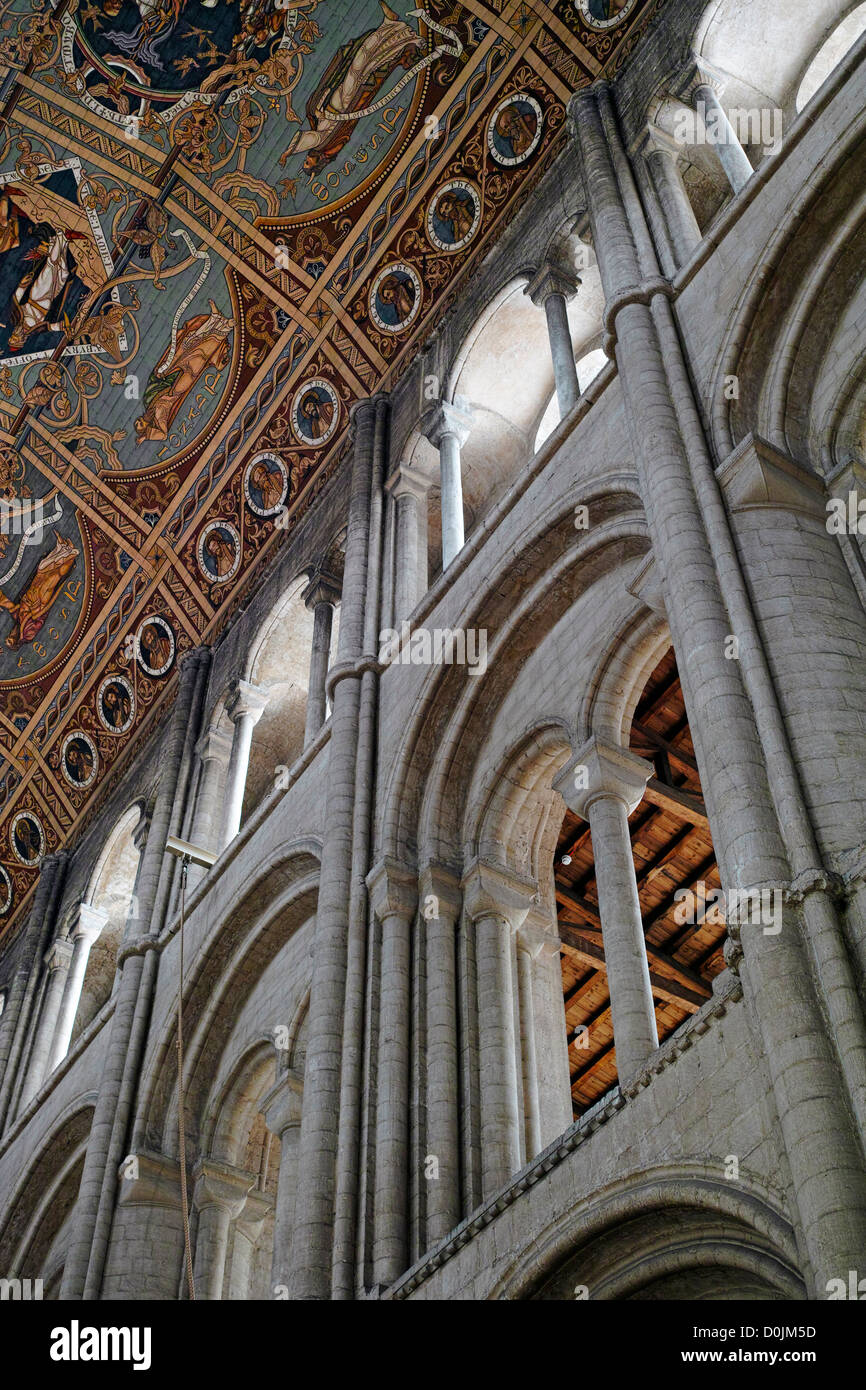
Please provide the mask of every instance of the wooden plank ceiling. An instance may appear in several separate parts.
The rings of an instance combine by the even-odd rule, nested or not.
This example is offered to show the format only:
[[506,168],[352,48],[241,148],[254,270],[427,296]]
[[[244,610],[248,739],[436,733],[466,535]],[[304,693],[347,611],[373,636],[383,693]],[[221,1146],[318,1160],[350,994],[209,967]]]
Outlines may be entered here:
[[[711,996],[711,979],[724,968],[722,949],[726,933],[717,911],[704,921],[699,901],[695,925],[675,921],[677,889],[687,888],[699,894],[698,884],[705,884],[708,891],[719,886],[719,877],[676,663],[672,648],[653,671],[634,714],[630,749],[654,764],[655,772],[643,801],[629,818],[631,838],[660,1042],[668,1037]],[[555,878],[573,1107],[575,1119],[611,1089],[618,1078],[592,847],[588,824],[567,811],[560,834],[555,861]]]

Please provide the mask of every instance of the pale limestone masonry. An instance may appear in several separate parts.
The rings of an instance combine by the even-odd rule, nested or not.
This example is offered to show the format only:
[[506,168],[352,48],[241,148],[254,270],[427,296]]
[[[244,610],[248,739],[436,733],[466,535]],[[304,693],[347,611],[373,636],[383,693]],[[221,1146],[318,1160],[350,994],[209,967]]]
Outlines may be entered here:
[[[825,1298],[828,1282],[866,1266],[866,536],[827,529],[827,499],[866,489],[866,105],[866,37],[861,38],[799,115],[794,88],[832,25],[808,35],[785,88],[769,93],[784,115],[784,143],[772,158],[754,147],[681,155],[671,121],[689,101],[743,105],[766,79],[722,76],[701,0],[664,7],[617,81],[580,90],[570,101],[568,146],[504,232],[397,387],[354,407],[351,450],[218,643],[183,658],[175,704],[79,844],[44,861],[31,916],[0,957],[0,1277],[44,1279],[47,1296],[69,1299],[184,1299],[176,1037],[180,960],[180,870],[165,841],[180,834],[219,856],[211,869],[190,869],[183,937],[184,1117],[196,1296],[217,1299]],[[732,927],[711,998],[659,1048],[626,822],[653,768],[628,750],[632,715],[650,672],[674,646],[723,885],[781,890],[782,931]],[[572,1125],[552,859],[566,807],[591,823],[620,1083]],[[255,654],[279,626],[292,585],[312,615],[312,646],[292,678],[311,692],[299,751],[246,816],[243,798],[261,714],[280,693],[256,686]],[[484,630],[487,667],[380,660],[380,631],[407,620],[409,631]],[[126,893],[115,986],[81,1033],[72,1030],[90,943],[114,910],[106,875]],[[537,401],[520,400],[518,322],[529,325],[544,353]],[[608,362],[579,392],[573,360],[602,347]],[[107,859],[112,833],[132,807],[134,827]],[[535,437],[556,392],[555,429]]]

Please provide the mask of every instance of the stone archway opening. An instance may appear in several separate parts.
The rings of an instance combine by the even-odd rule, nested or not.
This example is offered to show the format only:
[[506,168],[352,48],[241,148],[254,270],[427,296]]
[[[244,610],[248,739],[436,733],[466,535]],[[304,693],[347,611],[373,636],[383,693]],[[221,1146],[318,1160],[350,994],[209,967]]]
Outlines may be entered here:
[[[631,727],[630,750],[653,764],[654,774],[641,801],[628,820],[659,1043],[664,1042],[711,997],[713,979],[725,966],[723,952],[726,930],[718,895],[719,874],[674,652],[670,648],[653,670],[638,701]],[[606,1097],[619,1080],[593,847],[588,824],[567,809],[556,848],[554,874],[573,1113],[576,1120]]]

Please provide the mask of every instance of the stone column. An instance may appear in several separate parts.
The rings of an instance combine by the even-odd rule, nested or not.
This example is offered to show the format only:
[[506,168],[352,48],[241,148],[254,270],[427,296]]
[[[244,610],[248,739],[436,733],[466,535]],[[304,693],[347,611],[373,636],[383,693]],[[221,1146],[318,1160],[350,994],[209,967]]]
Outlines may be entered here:
[[[228,735],[214,724],[209,727],[196,744],[196,751],[201,767],[189,840],[201,848],[217,853],[220,848],[218,837],[223,809],[222,793],[230,758],[232,742]],[[208,871],[200,865],[190,863],[187,874],[187,894],[191,893]]]
[[160,745],[160,779],[147,841],[140,862],[136,888],[138,913],[127,919],[118,959],[118,973],[110,1029],[72,1226],[61,1288],[61,1298],[75,1301],[99,1298],[113,1218],[120,1163],[128,1144],[131,1118],[158,969],[156,939],[164,921],[173,861],[168,863],[164,845],[169,834],[176,833],[182,818],[195,742],[198,736],[211,652],[204,647],[190,650],[181,659],[175,701],[166,735]]
[[70,967],[73,957],[73,945],[64,938],[57,938],[44,957],[48,975],[36,1033],[18,1106],[18,1114],[22,1113],[39,1090],[47,1074],[47,1063]]
[[515,1032],[514,984],[512,972],[513,937],[528,913],[535,887],[500,867],[476,860],[465,875],[462,886],[465,909],[475,928],[478,1012],[481,1128],[482,1191],[485,1199],[509,1180],[521,1165],[520,1106],[517,1071],[517,1046]]
[[[112,1229],[112,1236],[106,1260],[102,1297],[108,1301],[151,1300],[174,1301],[178,1296],[178,1272],[184,1261],[184,1236],[180,1190],[180,1173],[177,1161],[162,1154],[140,1150],[127,1154],[119,1166],[118,1194]],[[181,1282],[186,1291],[185,1266]]]
[[576,365],[567,314],[567,302],[576,295],[581,282],[579,278],[567,269],[550,265],[542,265],[525,288],[525,292],[536,306],[545,310],[560,416],[561,420],[574,408],[580,395]]
[[235,1220],[232,1232],[232,1242],[229,1280],[228,1299],[235,1301],[248,1301],[252,1296],[250,1286],[253,1255],[265,1221],[273,1208],[273,1201],[269,1195],[260,1191],[253,1191],[248,1194],[243,1208]]
[[394,622],[396,627],[411,614],[428,589],[427,521],[427,496],[430,486],[430,480],[403,463],[385,485],[392,496],[395,533]]
[[426,1088],[427,1154],[437,1160],[438,1176],[427,1181],[426,1234],[428,1246],[442,1240],[459,1222],[461,1213],[460,1192],[459,1070],[458,1051],[456,938],[462,900],[457,879],[443,865],[427,865],[420,876],[420,911],[426,938]]
[[379,1023],[376,1089],[375,1175],[373,1258],[374,1283],[386,1288],[406,1269],[408,1261],[408,1198],[410,1023],[410,936],[417,904],[416,876],[392,860],[383,860],[368,874],[367,883],[372,908],[380,924],[381,936],[379,979]]
[[195,1299],[212,1301],[222,1299],[230,1228],[233,1220],[240,1216],[255,1181],[253,1175],[212,1160],[199,1160],[195,1170],[194,1204],[198,1215],[194,1262]]
[[50,1074],[66,1055],[71,1038],[91,948],[108,920],[108,913],[83,902],[79,908],[77,921],[70,935],[73,951],[50,1051],[46,1075]]
[[624,749],[603,743],[594,736],[576,753],[553,783],[571,810],[590,825],[619,1080],[623,1086],[658,1046],[656,1022],[627,816],[639,805],[653,771],[651,764]]
[[[765,658],[754,636],[754,620],[681,347],[606,84],[597,83],[572,97],[569,114],[579,150],[610,327],[653,548],[665,580],[665,604],[682,679],[691,729],[702,755],[701,771],[723,883],[738,888],[788,883],[791,875],[790,855],[798,863],[809,836]],[[849,1116],[857,1091],[842,1074],[849,1062],[828,1031],[816,990],[818,972],[807,956],[810,912],[830,907],[817,890],[797,909],[787,905],[783,930],[769,937],[758,927],[744,929],[745,984],[760,1031],[791,1174],[809,1289],[815,1297],[838,1268],[855,1268],[866,1245],[866,1182],[862,1149]],[[726,659],[727,641],[732,632],[743,633],[739,661]],[[634,286],[644,284],[645,303],[636,301]]]
[[63,885],[67,860],[66,850],[46,857],[40,863],[38,883],[21,942],[16,967],[9,987],[0,1027],[0,1134],[9,1113],[20,1061],[29,1031],[41,958],[49,942]]
[[[357,804],[360,792],[357,771],[360,750],[370,744],[367,732],[362,733],[363,686],[375,685],[375,652],[365,651],[365,624],[381,552],[381,503],[388,411],[387,396],[357,402],[352,412],[353,459],[338,659],[328,678],[333,700],[309,1017],[309,1037],[305,1069],[307,1092],[302,1118],[293,1256],[292,1297],[305,1300],[329,1299],[333,1289],[338,1147],[347,1154],[353,1191],[357,1173],[359,1105],[348,1122],[341,1082],[351,1075],[351,1090],[359,1096],[362,1022],[355,1000],[363,1000],[363,953],[366,941],[366,891],[360,892],[369,866],[354,855]],[[354,1262],[355,1243],[353,1234],[339,1259]],[[351,908],[353,900],[364,910],[356,919]],[[354,1195],[347,1205],[354,1215]]]
[[295,1222],[295,1202],[297,1186],[299,1146],[303,1096],[303,1079],[289,1070],[281,1074],[275,1085],[262,1100],[261,1108],[268,1130],[280,1141],[281,1151],[275,1212],[272,1275],[272,1295],[275,1296],[275,1289],[288,1289],[292,1262],[292,1245]]
[[269,693],[239,679],[226,710],[234,725],[234,732],[224,794],[224,813],[220,843],[220,850],[225,849],[237,835],[241,825],[243,801],[247,775],[253,731],[267,703]]
[[735,195],[750,181],[754,171],[719,99],[719,94],[723,88],[719,80],[701,65],[689,93],[693,104],[706,129],[708,143],[716,152],[725,175]]
[[322,569],[317,569],[302,594],[305,605],[315,614],[310,660],[304,743],[305,747],[315,738],[325,723],[327,710],[326,691],[326,681],[329,665],[334,609],[340,597],[340,585],[337,579]]
[[442,567],[443,573],[464,546],[464,526],[460,451],[471,429],[471,415],[459,399],[454,402],[442,401],[422,418],[421,431],[433,446],[439,450],[442,529]]
[[653,181],[668,232],[674,261],[677,270],[685,264],[701,240],[701,233],[679,168],[678,157],[681,148],[672,136],[655,126],[650,126],[646,162]]
[[558,964],[559,940],[547,930],[543,915],[533,908],[517,931],[516,940],[520,1034],[524,1106],[524,1127],[526,1158],[527,1163],[544,1147],[543,1115],[538,1050],[538,1024],[536,1010],[536,985],[535,978],[536,962],[544,955],[556,955]]

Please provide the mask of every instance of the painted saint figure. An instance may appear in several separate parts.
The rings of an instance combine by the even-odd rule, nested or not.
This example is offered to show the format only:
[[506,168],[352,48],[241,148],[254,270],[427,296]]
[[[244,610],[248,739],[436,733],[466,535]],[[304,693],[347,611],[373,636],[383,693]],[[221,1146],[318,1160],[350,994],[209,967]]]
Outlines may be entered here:
[[524,154],[532,145],[537,129],[537,122],[534,114],[530,108],[525,111],[521,110],[517,103],[512,103],[503,109],[496,121],[496,132],[502,140],[508,142],[513,157],[517,158]]
[[310,129],[296,132],[280,160],[283,165],[292,154],[308,151],[302,165],[305,172],[316,173],[332,162],[352,137],[361,113],[371,104],[389,77],[399,65],[408,70],[426,47],[421,37],[386,4],[379,0],[384,18],[380,25],[343,45],[334,56],[307,104],[306,113]]
[[218,578],[228,575],[234,566],[236,557],[236,549],[231,539],[224,533],[215,529],[209,534],[204,543],[204,550],[210,562],[209,568],[212,568]]
[[30,582],[19,600],[12,602],[0,589],[0,609],[4,609],[12,615],[14,623],[13,630],[5,639],[5,645],[11,649],[15,649],[25,642],[32,640],[40,630],[49,611],[66,577],[74,566],[78,551],[67,538],[57,536],[52,552],[42,558]]
[[152,671],[159,671],[170,661],[172,653],[172,644],[170,636],[161,626],[153,622],[143,627],[139,635],[139,645],[144,665]]
[[262,459],[253,465],[250,474],[250,483],[260,496],[262,509],[266,511],[272,510],[279,506],[282,501],[285,485],[282,473],[276,466],[270,468],[267,460]]
[[104,719],[108,727],[116,731],[122,730],[129,720],[131,712],[131,697],[125,686],[116,681],[106,685],[101,696],[101,708]]
[[178,332],[174,347],[169,346],[150,375],[144,394],[144,413],[134,421],[138,444],[148,440],[167,440],[174,420],[201,376],[210,368],[221,371],[229,360],[228,339],[233,330],[233,321],[221,314],[213,300],[209,300],[210,313],[197,316],[186,321]]
[[415,301],[415,287],[410,278],[401,278],[392,273],[383,279],[378,289],[378,294],[383,303],[394,308],[397,323],[402,323],[411,317]]

